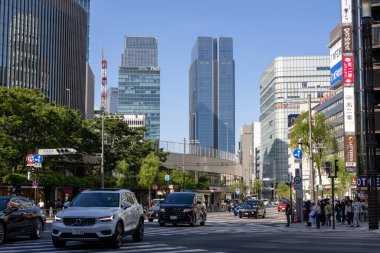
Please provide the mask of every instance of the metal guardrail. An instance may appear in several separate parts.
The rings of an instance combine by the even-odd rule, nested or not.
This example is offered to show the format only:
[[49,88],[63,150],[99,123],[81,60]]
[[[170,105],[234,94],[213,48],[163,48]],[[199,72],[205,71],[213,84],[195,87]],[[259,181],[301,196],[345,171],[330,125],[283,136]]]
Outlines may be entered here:
[[164,151],[172,153],[177,153],[182,154],[202,156],[207,157],[227,160],[236,162],[237,160],[236,154],[230,152],[219,150],[209,147],[203,147],[196,143],[187,143],[186,141],[186,145],[183,143],[164,141],[160,141],[159,145]]

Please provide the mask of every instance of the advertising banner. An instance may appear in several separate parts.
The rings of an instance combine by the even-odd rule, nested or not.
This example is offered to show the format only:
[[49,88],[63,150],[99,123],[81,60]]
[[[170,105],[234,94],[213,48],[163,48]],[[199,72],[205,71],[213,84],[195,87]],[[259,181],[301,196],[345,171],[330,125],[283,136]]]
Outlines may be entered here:
[[341,18],[342,24],[351,24],[352,22],[352,9],[351,0],[341,0]]
[[343,78],[342,67],[342,61],[339,61],[337,64],[330,68],[330,85],[333,86],[341,82],[342,82]]
[[343,53],[352,53],[352,30],[351,26],[344,26],[343,28],[342,26],[342,30],[343,46],[342,44],[343,49]]
[[354,67],[353,56],[343,56],[343,81],[344,85],[353,86],[354,82]]
[[345,138],[345,167],[356,167],[356,140],[355,135],[346,135]]
[[342,42],[340,39],[338,42],[333,45],[330,49],[330,68],[334,66],[340,62],[342,61]]
[[355,113],[354,94],[354,87],[344,87],[344,102],[343,100],[344,106],[344,129],[345,133],[355,133]]

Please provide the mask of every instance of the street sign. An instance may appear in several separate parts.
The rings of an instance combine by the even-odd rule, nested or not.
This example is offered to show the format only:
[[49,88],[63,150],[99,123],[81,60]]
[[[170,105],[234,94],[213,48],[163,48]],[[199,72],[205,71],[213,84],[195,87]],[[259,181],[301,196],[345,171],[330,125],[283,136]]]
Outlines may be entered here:
[[302,180],[300,176],[295,176],[294,179],[294,189],[301,189],[301,182]]
[[32,184],[32,188],[37,188],[38,187],[38,183],[35,181],[33,181]]
[[42,168],[42,163],[35,163],[34,166],[36,168]]
[[165,181],[170,181],[170,175],[165,175]]
[[152,186],[153,190],[157,190],[158,188],[159,187],[155,184]]
[[293,154],[294,158],[299,159],[303,158],[302,157],[302,150],[298,148],[296,148],[295,150],[294,148]]
[[318,185],[318,190],[323,190],[323,185]]
[[75,154],[77,151],[75,149],[71,148],[56,148],[54,149],[39,149],[38,152],[39,155],[60,155]]
[[41,163],[42,163],[43,159],[42,155],[38,154],[37,154],[35,155],[34,156],[34,162],[38,164]]
[[35,160],[34,162],[34,154],[28,154],[26,157],[26,161],[28,165],[29,166],[31,165],[29,164],[34,164]]
[[240,189],[238,187],[235,191],[235,193],[238,197],[240,194]]

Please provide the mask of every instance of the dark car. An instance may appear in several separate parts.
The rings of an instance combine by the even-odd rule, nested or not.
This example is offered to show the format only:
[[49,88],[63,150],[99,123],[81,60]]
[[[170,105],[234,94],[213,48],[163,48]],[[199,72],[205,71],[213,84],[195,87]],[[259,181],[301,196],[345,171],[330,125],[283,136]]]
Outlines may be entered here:
[[29,236],[33,239],[41,239],[45,226],[46,222],[46,216],[43,211],[39,208],[30,200],[24,197],[18,196],[2,196],[0,199],[0,244],[3,243],[5,238],[19,236]]
[[251,201],[247,201],[242,203],[239,208],[239,218],[248,217],[248,218],[253,217],[257,218],[260,216],[264,219],[266,215],[266,211],[265,206],[262,200],[253,200]]
[[159,209],[160,211],[160,206],[163,201],[163,199],[154,199],[151,207],[148,209],[147,218],[149,222],[153,222],[155,220],[153,219],[158,219]]
[[158,221],[160,226],[165,226],[166,223],[170,223],[174,225],[181,224],[188,224],[193,227],[198,221],[202,226],[205,225],[207,215],[206,206],[204,203],[202,195],[198,195],[193,192],[176,192],[174,193],[170,193],[160,205],[160,209]]

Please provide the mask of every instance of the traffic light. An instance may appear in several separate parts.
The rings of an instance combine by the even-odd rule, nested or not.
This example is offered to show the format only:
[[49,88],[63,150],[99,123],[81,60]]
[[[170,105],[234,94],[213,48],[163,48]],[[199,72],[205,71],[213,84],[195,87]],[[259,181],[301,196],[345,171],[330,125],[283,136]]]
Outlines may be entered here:
[[59,155],[71,154],[75,154],[76,152],[76,150],[72,148],[57,148],[56,150]]
[[337,173],[339,169],[338,162],[337,158],[334,162],[335,176],[337,176]]
[[28,171],[27,174],[27,178],[29,181],[32,180],[33,176],[33,172],[32,171]]

